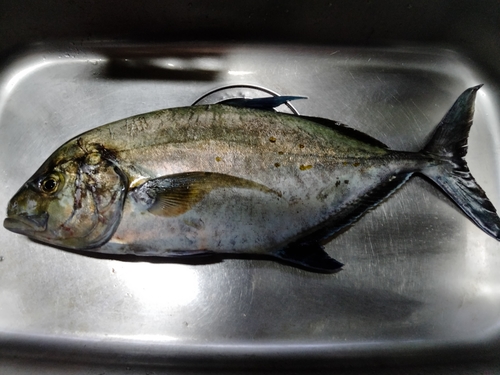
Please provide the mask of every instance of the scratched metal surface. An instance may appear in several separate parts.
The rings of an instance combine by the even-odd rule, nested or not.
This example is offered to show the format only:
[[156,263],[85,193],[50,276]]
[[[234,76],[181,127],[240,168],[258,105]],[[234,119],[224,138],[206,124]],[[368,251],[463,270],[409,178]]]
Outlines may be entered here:
[[[467,353],[479,353],[500,348],[500,245],[474,226],[443,194],[423,179],[415,177],[396,194],[326,246],[329,253],[347,265],[336,275],[315,274],[269,261],[228,259],[216,264],[193,265],[94,258],[54,249],[0,228],[0,353],[7,355],[86,360],[189,364],[196,360],[222,360],[235,366],[251,357],[260,362],[278,358],[291,364],[308,357],[328,362],[377,358],[458,358]],[[0,207],[4,218],[7,201],[59,144],[84,131],[119,118],[162,108],[190,105],[215,88],[239,84],[253,85],[284,94],[309,96],[308,100],[293,103],[299,113],[335,119],[367,133],[396,149],[416,151],[462,90],[479,83],[486,83],[479,92],[467,159],[473,174],[496,206],[500,207],[499,155],[500,139],[499,88],[462,55],[447,49],[406,47],[375,49],[365,48],[204,44],[124,44],[117,43],[41,44],[11,55],[0,68]]]

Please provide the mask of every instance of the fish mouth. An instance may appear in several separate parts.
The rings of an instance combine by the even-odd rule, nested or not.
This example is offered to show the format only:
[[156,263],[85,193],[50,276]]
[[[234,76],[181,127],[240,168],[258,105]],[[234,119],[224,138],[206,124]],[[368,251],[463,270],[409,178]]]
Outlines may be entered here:
[[44,232],[47,228],[47,224],[49,216],[47,212],[39,215],[28,215],[24,214],[17,215],[13,217],[7,217],[4,221],[4,227],[9,230],[16,233],[27,235],[31,234],[35,232]]

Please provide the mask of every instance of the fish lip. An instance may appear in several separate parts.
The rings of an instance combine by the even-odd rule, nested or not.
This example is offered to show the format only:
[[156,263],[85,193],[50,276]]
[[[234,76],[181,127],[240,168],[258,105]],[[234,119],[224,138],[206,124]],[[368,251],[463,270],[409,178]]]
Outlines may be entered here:
[[42,232],[46,230],[49,216],[48,213],[44,213],[40,215],[34,215],[20,214],[6,218],[3,224],[5,228],[11,231],[16,233],[28,235],[35,232]]

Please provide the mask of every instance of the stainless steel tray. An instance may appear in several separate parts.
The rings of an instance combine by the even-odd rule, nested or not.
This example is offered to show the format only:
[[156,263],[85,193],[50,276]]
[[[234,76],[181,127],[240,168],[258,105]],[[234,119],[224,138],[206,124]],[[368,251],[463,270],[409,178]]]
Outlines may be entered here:
[[[426,181],[415,176],[400,191],[326,246],[329,254],[347,264],[342,272],[332,275],[316,274],[265,260],[227,259],[220,263],[195,265],[89,257],[44,246],[0,228],[0,356],[88,363],[119,363],[125,366],[143,364],[193,367],[219,364],[227,369],[264,368],[270,364],[298,369],[344,365],[392,363],[401,364],[487,358],[500,349],[500,244],[472,225],[447,197]],[[57,146],[85,130],[131,115],[163,108],[190,105],[212,90],[231,85],[250,85],[285,94],[309,96],[308,100],[293,102],[299,113],[335,119],[367,133],[396,149],[417,150],[456,98],[466,88],[481,83],[467,159],[473,174],[495,205],[500,208],[499,143],[500,98],[498,84],[461,53],[449,49],[406,45],[380,48],[351,48],[339,46],[179,43],[82,42],[37,44],[8,55],[0,67],[0,206],[3,216],[9,199]]]

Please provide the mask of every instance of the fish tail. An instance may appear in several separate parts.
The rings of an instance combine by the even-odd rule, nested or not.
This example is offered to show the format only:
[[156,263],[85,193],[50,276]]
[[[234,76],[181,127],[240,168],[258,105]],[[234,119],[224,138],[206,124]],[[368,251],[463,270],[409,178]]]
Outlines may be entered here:
[[474,107],[476,95],[482,84],[468,89],[462,93],[441,121],[422,150],[422,154],[432,157],[436,162],[425,168],[420,172],[437,184],[462,210],[478,227],[491,236],[500,241],[500,220],[495,208],[486,195],[484,191],[476,182],[470,172],[465,159],[467,151],[467,141],[470,128],[473,122]]

